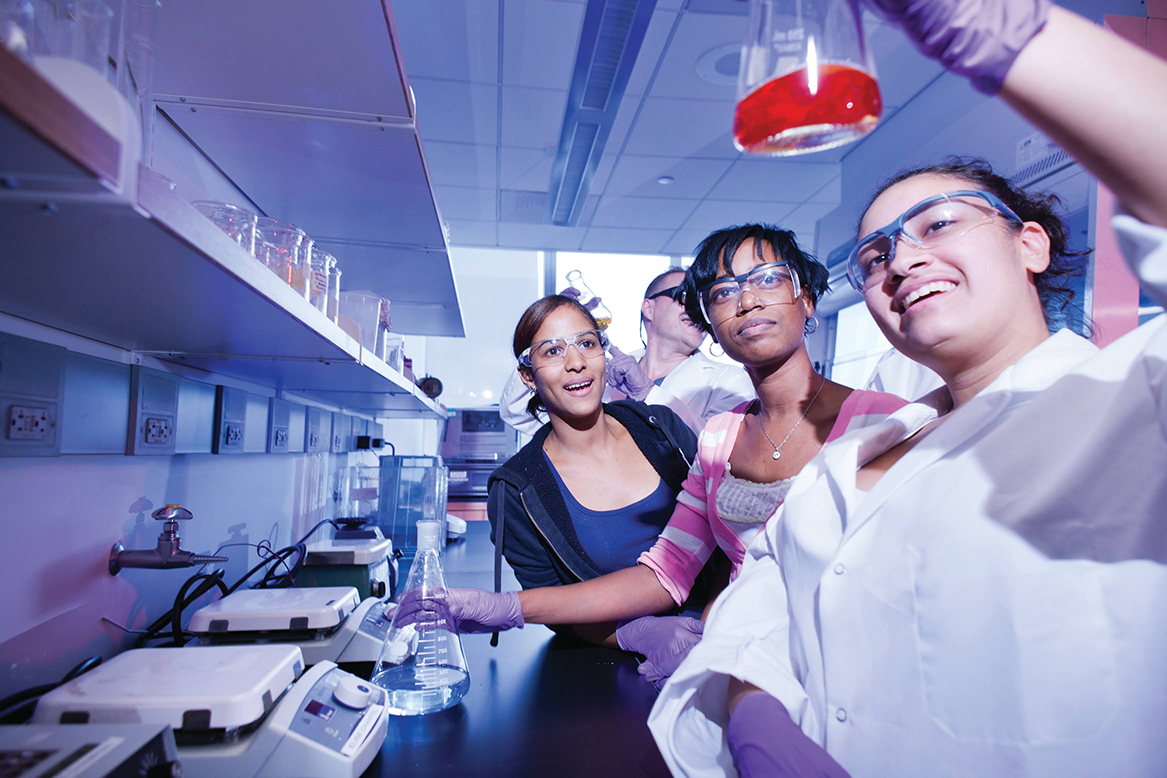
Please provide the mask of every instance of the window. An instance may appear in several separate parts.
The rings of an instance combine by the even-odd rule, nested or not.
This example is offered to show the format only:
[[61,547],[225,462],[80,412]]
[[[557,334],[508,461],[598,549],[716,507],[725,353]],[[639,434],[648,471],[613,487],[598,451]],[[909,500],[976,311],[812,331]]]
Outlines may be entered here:
[[670,268],[670,257],[655,255],[631,255],[558,252],[556,256],[556,292],[569,286],[565,275],[572,270],[581,270],[583,280],[595,295],[600,296],[612,315],[612,323],[607,331],[611,342],[626,353],[643,347],[640,331],[640,308],[645,289],[655,277]]
[[860,302],[838,311],[834,358],[830,374],[832,381],[856,388],[863,388],[879,359],[891,346],[873,320],[864,303]]

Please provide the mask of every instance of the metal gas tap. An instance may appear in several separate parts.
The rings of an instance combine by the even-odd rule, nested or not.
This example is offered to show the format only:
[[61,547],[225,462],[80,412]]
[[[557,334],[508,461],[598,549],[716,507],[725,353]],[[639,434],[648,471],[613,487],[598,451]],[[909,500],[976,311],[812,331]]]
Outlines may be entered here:
[[154,519],[165,523],[156,548],[148,550],[126,550],[121,542],[114,543],[110,553],[108,567],[110,575],[117,575],[122,568],[139,568],[164,569],[186,567],[213,562],[225,562],[230,560],[226,557],[191,553],[180,548],[179,521],[193,519],[193,513],[177,504],[159,508],[151,514]]

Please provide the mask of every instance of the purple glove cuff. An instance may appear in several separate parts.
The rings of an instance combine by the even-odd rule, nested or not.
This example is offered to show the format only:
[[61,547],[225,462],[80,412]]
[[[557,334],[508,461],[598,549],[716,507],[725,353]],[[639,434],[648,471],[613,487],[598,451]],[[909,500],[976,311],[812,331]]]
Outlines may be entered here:
[[726,733],[729,747],[741,778],[849,778],[848,774],[824,749],[807,737],[793,721],[780,701],[766,693],[760,692],[747,695],[741,699],[730,717]]
[[925,56],[938,60],[949,70],[967,77],[978,91],[992,96],[999,91],[1006,75],[1021,50],[1045,26],[1051,0],[918,0],[906,2],[899,0],[866,0],[873,9],[903,30]]

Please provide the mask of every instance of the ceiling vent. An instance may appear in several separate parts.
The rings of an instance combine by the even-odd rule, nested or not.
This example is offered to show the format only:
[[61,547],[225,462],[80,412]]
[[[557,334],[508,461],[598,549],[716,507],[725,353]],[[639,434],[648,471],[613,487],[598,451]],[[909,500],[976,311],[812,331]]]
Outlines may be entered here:
[[592,179],[603,152],[657,0],[588,0],[546,205],[545,218],[548,223],[561,226],[576,226]]
[[523,224],[544,224],[543,218],[546,208],[547,196],[546,192],[540,192],[500,189],[500,212],[499,217],[501,222]]
[[1022,188],[1027,188],[1056,173],[1077,164],[1073,157],[1056,145],[1040,131],[1022,139],[1017,143],[1014,180],[1020,183]]

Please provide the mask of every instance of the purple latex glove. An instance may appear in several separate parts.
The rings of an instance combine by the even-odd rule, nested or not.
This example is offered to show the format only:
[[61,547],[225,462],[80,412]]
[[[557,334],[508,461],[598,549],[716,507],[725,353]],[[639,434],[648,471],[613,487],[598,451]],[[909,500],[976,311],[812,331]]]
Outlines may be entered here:
[[495,593],[483,590],[468,588],[453,588],[442,591],[432,591],[424,598],[419,589],[410,590],[403,595],[396,614],[394,624],[400,626],[411,624],[422,626],[440,626],[459,633],[489,633],[523,627],[525,623],[518,592]]
[[624,353],[614,346],[609,346],[609,354],[606,366],[606,384],[622,392],[629,397],[636,400],[643,400],[654,385],[636,359]]
[[998,92],[1007,72],[1022,49],[1045,25],[1051,0],[862,0],[871,8],[890,22],[902,29],[924,55],[939,61],[949,70],[969,78],[977,90],[990,95]]
[[665,680],[673,673],[690,651],[702,638],[704,622],[690,617],[674,616],[646,616],[619,624],[615,634],[618,644],[624,650],[644,655],[647,659],[639,665],[638,672],[659,689]]
[[[580,302],[582,294],[578,288],[570,286],[557,293],[561,296],[565,296],[575,300],[576,302]],[[602,298],[594,296],[589,298],[586,302],[581,303],[589,311],[594,310],[600,305]]]
[[848,773],[821,747],[804,734],[792,720],[783,704],[772,696],[763,692],[756,692],[743,697],[730,717],[727,732],[728,745],[741,778],[849,778]]

